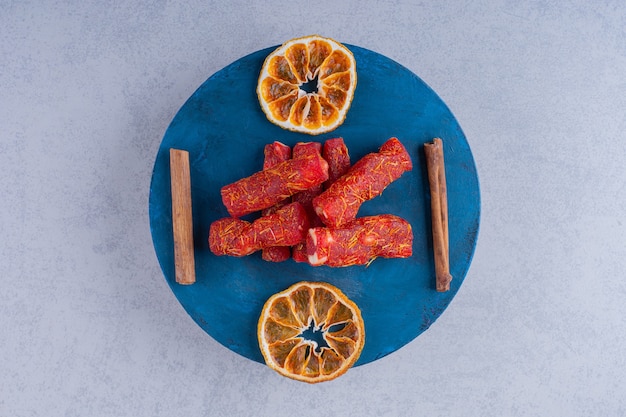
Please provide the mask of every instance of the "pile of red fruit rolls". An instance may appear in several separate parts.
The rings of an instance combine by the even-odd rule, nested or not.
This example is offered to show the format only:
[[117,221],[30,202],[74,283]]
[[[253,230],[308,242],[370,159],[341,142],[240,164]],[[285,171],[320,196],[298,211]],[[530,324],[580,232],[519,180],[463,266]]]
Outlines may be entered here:
[[[358,211],[363,202],[379,196],[385,188],[412,168],[411,157],[397,137],[387,140],[378,151],[366,155],[351,166],[348,150],[342,138],[333,138],[324,142],[300,142],[291,149],[278,141],[265,146],[263,170],[221,188],[222,202],[231,216],[212,222],[209,233],[209,248],[216,255],[243,256],[262,250],[264,260],[278,262],[289,259],[288,250],[295,262],[306,262],[313,266],[345,267],[355,265],[366,265],[377,258],[406,258],[412,255],[413,236],[411,226],[406,220],[389,213],[358,218]],[[261,212],[261,216],[250,222],[239,218],[254,212]]]

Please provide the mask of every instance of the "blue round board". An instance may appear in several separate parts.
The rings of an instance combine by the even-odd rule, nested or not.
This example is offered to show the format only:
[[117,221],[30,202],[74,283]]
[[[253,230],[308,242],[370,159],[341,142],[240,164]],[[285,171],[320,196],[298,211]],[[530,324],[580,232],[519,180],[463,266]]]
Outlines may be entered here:
[[[325,281],[338,287],[361,308],[366,331],[366,343],[356,366],[376,360],[397,350],[425,331],[444,311],[459,289],[469,268],[476,244],[480,215],[480,199],[478,178],[470,147],[456,119],[442,100],[417,76],[401,65],[375,52],[352,45],[345,45],[355,54],[358,82],[352,105],[343,124],[333,132],[313,136],[286,131],[269,122],[260,108],[256,95],[257,78],[265,58],[275,47],[258,51],[240,59],[208,78],[183,105],[166,131],[155,161],[149,200],[150,225],[156,254],[169,286],[185,310],[203,330],[224,346],[252,360],[264,363],[256,337],[257,323],[263,304],[272,295],[299,281]],[[207,241],[210,222],[229,215],[221,201],[219,188],[262,169],[264,145],[277,140],[293,147],[297,142],[322,141],[341,136],[347,145],[353,163],[366,154],[375,151],[390,137],[396,137],[406,146],[415,167],[389,186],[382,195],[363,204],[358,216],[390,213],[403,217],[411,223],[414,233],[413,256],[407,259],[377,259],[369,265],[343,268],[315,267],[289,260],[281,263],[264,262],[259,252],[243,258],[216,256],[209,251]],[[196,284],[185,286],[175,283],[169,164],[169,148],[188,150],[190,156],[196,271]],[[453,276],[450,291],[443,293],[436,292],[430,217],[430,198],[423,144],[436,137],[443,140],[446,167],[449,219],[450,271]]]

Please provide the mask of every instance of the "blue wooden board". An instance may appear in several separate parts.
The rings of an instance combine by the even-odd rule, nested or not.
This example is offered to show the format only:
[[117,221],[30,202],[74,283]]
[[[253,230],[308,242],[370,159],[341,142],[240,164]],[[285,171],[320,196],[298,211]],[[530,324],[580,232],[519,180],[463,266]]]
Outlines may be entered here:
[[[480,198],[478,178],[470,147],[456,119],[442,100],[421,79],[406,68],[375,52],[352,45],[346,45],[354,54],[357,64],[358,82],[351,108],[343,125],[331,133],[313,136],[286,131],[270,123],[261,110],[255,91],[258,75],[264,59],[275,47],[255,52],[238,60],[208,78],[184,104],[167,129],[156,157],[150,191],[149,206],[150,224],[155,250],[165,278],[182,306],[201,328],[226,347],[254,361],[263,362],[256,338],[257,321],[264,302],[273,294],[301,280],[328,282],[338,287],[361,308],[366,330],[366,342],[357,366],[371,362],[395,351],[421,334],[442,314],[459,289],[469,268],[476,244],[480,215]],[[406,259],[377,259],[368,267],[331,268],[310,266],[289,261],[274,264],[263,261],[258,253],[242,258],[214,256],[209,250],[207,240],[210,222],[229,215],[221,202],[220,187],[262,169],[264,144],[277,140],[291,146],[300,141],[320,141],[343,136],[353,162],[377,148],[392,136],[398,137],[412,156],[414,168],[388,187],[381,196],[364,204],[358,215],[390,213],[403,217],[411,223],[414,233],[413,257]],[[169,164],[169,148],[188,149],[190,156],[197,283],[189,287],[175,283]],[[450,292],[436,293],[430,219],[430,199],[423,145],[435,137],[442,138],[445,152],[449,207],[450,268],[453,279]]]

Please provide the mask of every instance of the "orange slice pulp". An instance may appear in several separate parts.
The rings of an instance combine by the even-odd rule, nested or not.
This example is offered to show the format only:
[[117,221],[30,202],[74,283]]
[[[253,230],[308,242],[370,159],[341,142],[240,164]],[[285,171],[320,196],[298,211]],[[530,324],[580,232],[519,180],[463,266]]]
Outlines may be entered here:
[[331,131],[342,124],[350,107],[356,86],[357,79],[355,59],[350,50],[335,40],[315,35],[293,39],[286,42],[267,56],[261,70],[257,86],[257,95],[263,111],[271,122],[285,129],[315,135]]
[[[300,282],[270,297],[264,306],[258,324],[257,334],[261,351],[268,366],[282,375],[296,380],[312,383],[332,380],[342,375],[357,361],[363,348],[365,339],[365,330],[359,307],[337,288],[330,284],[322,282]],[[317,333],[318,338],[308,337]]]

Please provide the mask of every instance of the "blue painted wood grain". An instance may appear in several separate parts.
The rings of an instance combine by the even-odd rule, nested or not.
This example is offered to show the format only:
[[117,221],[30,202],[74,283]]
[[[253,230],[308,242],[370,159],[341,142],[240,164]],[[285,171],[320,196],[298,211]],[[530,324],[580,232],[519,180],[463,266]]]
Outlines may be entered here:
[[[405,67],[377,53],[357,46],[347,45],[354,53],[357,64],[358,82],[352,106],[343,125],[334,131],[320,136],[312,136],[286,131],[270,123],[260,109],[255,92],[258,75],[264,59],[275,47],[255,52],[238,60],[208,78],[183,105],[166,131],[155,161],[149,199],[150,224],[155,250],[166,280],[182,306],[201,328],[226,347],[252,360],[263,362],[256,338],[257,321],[264,302],[272,295],[301,280],[324,281],[337,286],[361,308],[366,330],[366,344],[357,365],[365,364],[392,353],[424,332],[444,311],[458,291],[468,271],[476,245],[480,218],[480,196],[477,172],[469,145],[455,117],[432,89]],[[413,256],[409,259],[377,259],[368,267],[331,268],[310,266],[289,261],[276,264],[263,261],[258,253],[244,258],[216,257],[208,249],[207,239],[210,222],[228,215],[221,202],[220,187],[262,169],[264,144],[277,140],[292,146],[300,141],[319,141],[338,136],[345,138],[353,162],[378,148],[388,137],[397,136],[413,157],[414,169],[389,186],[382,195],[364,204],[358,215],[392,213],[408,219],[414,231]],[[172,147],[189,151],[190,155],[197,282],[189,287],[175,284],[168,151]],[[454,278],[449,293],[435,292],[430,220],[430,198],[422,145],[436,136],[443,139],[448,187],[451,272]]]

